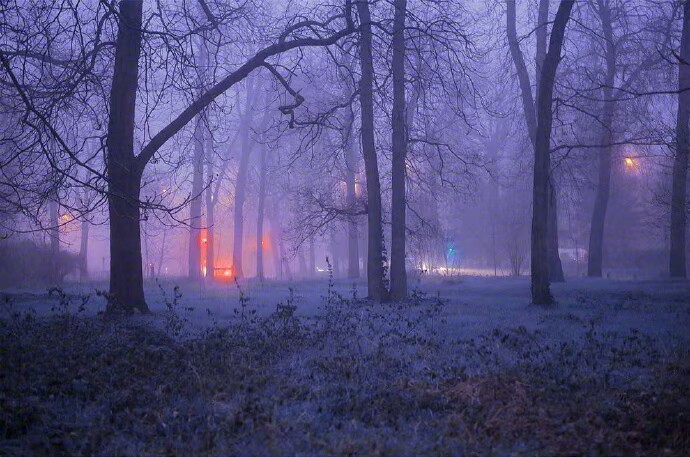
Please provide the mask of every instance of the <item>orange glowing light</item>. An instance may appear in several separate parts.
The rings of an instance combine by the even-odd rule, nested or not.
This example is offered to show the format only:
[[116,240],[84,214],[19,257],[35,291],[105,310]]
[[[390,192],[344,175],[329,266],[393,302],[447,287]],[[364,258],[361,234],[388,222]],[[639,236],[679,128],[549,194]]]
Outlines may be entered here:
[[228,282],[232,280],[233,275],[233,271],[232,267],[217,267],[213,269],[213,276],[214,280],[221,282]]
[[214,244],[215,234],[212,238],[206,229],[200,229],[197,240],[200,250],[200,265],[199,265],[202,275],[206,277],[208,272],[214,281],[223,282],[231,282],[234,276],[233,267],[228,267],[226,266],[220,267],[216,265],[220,264],[229,265],[229,260],[217,255],[214,257],[213,261],[208,257],[210,245]]
[[200,258],[199,256],[201,274],[205,277],[209,267],[208,263],[208,237],[206,229],[202,229],[199,234],[198,242],[200,250]]
[[640,161],[632,157],[625,157],[624,160],[624,166],[626,173],[631,174],[638,174],[640,171],[640,165],[641,167]]

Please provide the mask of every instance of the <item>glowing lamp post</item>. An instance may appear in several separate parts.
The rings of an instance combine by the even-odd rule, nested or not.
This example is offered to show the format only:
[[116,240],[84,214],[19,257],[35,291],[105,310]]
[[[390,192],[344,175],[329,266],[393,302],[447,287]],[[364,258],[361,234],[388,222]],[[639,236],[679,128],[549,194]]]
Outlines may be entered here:
[[631,157],[625,157],[624,161],[624,165],[625,171],[629,174],[637,174],[640,170],[640,164],[639,160]]

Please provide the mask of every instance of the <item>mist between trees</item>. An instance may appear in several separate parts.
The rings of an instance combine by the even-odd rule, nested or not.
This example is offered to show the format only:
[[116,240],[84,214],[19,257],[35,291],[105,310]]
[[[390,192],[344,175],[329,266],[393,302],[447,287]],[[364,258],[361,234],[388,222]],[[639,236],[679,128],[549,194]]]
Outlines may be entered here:
[[679,1],[502,1],[476,2],[421,0],[314,2],[231,2],[203,0],[185,2],[13,0],[0,7],[0,228],[0,282],[9,284],[108,279],[108,310],[147,312],[144,279],[171,276],[200,282],[324,278],[329,261],[335,277],[366,278],[368,297],[374,301],[403,300],[419,276],[494,275],[531,275],[531,302],[552,304],[550,284],[574,277],[687,277],[687,181],[690,109],[690,5]]

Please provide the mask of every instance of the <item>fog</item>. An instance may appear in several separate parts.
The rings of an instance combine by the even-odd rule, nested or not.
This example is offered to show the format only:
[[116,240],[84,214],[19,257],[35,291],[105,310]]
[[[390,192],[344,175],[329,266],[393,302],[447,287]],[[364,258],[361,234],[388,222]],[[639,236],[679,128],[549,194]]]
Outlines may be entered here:
[[[241,357],[227,347],[209,349],[199,332],[223,329],[233,334],[231,346],[249,344],[277,357],[279,341],[300,341],[284,360],[363,356],[368,348],[401,345],[390,357],[406,357],[423,345],[430,355],[404,363],[427,363],[447,382],[459,377],[444,370],[451,340],[471,353],[469,338],[500,338],[496,332],[513,332],[535,344],[565,340],[592,352],[595,324],[623,339],[596,343],[614,349],[642,330],[652,351],[666,351],[668,364],[687,363],[688,283],[688,158],[690,143],[690,3],[678,0],[494,0],[467,2],[457,0],[229,1],[9,0],[0,5],[0,284],[7,322],[27,312],[44,327],[8,331],[2,347],[41,352],[35,337],[65,328],[55,317],[76,314],[91,333],[109,329],[114,315],[135,335],[140,324],[175,341]],[[392,454],[408,445],[418,453],[589,453],[593,448],[581,441],[560,442],[544,423],[497,441],[484,429],[461,435],[435,431],[424,412],[421,442],[368,428],[341,430],[319,445],[290,441],[291,450],[261,448],[261,434],[252,428],[241,444],[228,444],[217,430],[205,429],[214,444],[175,440],[173,454],[312,455],[349,453],[342,439],[354,439],[351,454]],[[645,428],[641,424],[608,431],[603,453],[687,452],[688,440],[676,436],[688,423],[678,418],[660,441],[636,443],[617,434]],[[101,447],[88,439],[62,443],[67,454],[157,454],[157,441],[121,435]],[[478,376],[527,366],[525,374],[539,371],[522,351],[495,362],[465,354],[463,369]],[[27,450],[31,424],[3,436],[0,453]],[[333,343],[345,353],[317,354],[300,347],[308,340],[313,347]],[[351,362],[383,380],[387,372],[369,359]],[[551,360],[554,371],[571,362],[585,373],[582,360],[599,360],[599,352],[573,361]],[[212,367],[192,357],[205,383],[214,378]],[[687,389],[663,397],[671,404],[687,402]],[[413,339],[387,340],[409,326]],[[397,374],[416,383],[425,376],[416,371]],[[356,356],[345,335],[365,345]],[[536,433],[537,444],[515,438]],[[651,352],[644,369],[656,370]],[[628,364],[616,376],[631,378]],[[24,397],[8,386],[7,395]],[[369,432],[377,446],[367,447]]]

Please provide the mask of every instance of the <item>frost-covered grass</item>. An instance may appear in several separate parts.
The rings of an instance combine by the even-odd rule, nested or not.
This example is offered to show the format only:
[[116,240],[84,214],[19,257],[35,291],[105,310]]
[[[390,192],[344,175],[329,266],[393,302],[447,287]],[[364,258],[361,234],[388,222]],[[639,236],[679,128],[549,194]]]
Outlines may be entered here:
[[577,280],[554,286],[559,305],[549,308],[529,306],[527,280],[502,279],[424,280],[417,285],[408,303],[374,304],[361,299],[363,285],[346,282],[252,283],[201,288],[197,285],[150,284],[147,292],[154,316],[115,318],[96,314],[103,305],[95,295],[85,302],[77,295],[99,287],[71,285],[50,297],[42,293],[15,290],[4,307],[0,330],[0,454],[135,455],[546,455],[569,454],[604,455],[687,455],[690,451],[690,285],[686,282],[624,282]]

